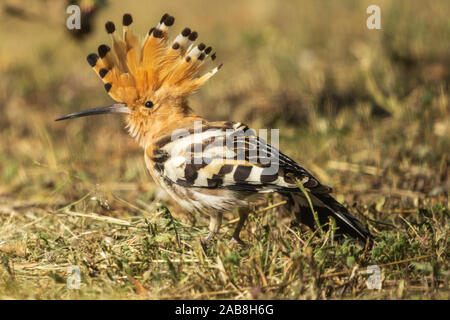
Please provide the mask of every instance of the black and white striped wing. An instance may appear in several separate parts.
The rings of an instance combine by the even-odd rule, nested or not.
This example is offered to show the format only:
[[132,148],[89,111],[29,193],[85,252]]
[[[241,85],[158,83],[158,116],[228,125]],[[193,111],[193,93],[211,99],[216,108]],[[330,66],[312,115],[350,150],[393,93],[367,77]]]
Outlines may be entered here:
[[256,136],[254,131],[239,123],[224,123],[224,125],[212,126],[207,126],[197,133],[189,131],[185,136],[181,135],[176,139],[163,138],[159,148],[154,153],[152,159],[155,163],[155,168],[167,179],[171,182],[188,187],[223,188],[253,192],[298,191],[296,179],[300,180],[304,186],[314,193],[331,193],[331,188],[320,184],[313,176],[291,159]]

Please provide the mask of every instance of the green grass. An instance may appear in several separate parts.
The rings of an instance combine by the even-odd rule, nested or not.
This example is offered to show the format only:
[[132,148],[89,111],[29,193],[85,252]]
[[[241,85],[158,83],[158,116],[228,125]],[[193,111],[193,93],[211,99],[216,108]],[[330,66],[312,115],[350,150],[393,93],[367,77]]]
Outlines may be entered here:
[[[0,199],[0,299],[218,299],[449,299],[449,201],[450,175],[449,44],[448,1],[436,1],[426,9],[422,1],[380,1],[383,31],[369,31],[365,26],[365,9],[371,1],[328,2],[292,1],[290,6],[279,6],[277,1],[255,1],[218,3],[191,0],[188,11],[184,3],[130,1],[129,6],[111,4],[97,14],[94,33],[82,41],[73,40],[62,26],[64,8],[53,7],[43,10],[41,1],[27,2],[25,18],[1,11],[0,34],[4,45],[0,49]],[[200,215],[190,216],[159,192],[145,168],[142,149],[126,134],[120,117],[106,116],[54,124],[53,119],[68,112],[111,103],[101,84],[85,61],[85,56],[108,39],[101,25],[110,18],[118,22],[123,12],[133,13],[136,31],[143,32],[166,11],[176,16],[176,30],[190,25],[199,31],[202,40],[216,48],[224,67],[191,101],[194,110],[212,120],[233,120],[245,122],[255,128],[280,128],[280,149],[313,172],[321,182],[334,187],[334,196],[368,227],[376,238],[373,249],[368,251],[350,239],[337,243],[330,232],[315,233],[291,223],[293,216],[283,208],[283,199],[275,194],[251,205],[253,211],[241,234],[249,248],[228,245],[238,213],[227,215],[219,236],[205,252],[198,239],[207,234],[207,220]],[[369,290],[365,283],[369,265],[379,265],[382,272],[382,290]],[[66,285],[70,265],[81,268],[81,290],[69,290]]]

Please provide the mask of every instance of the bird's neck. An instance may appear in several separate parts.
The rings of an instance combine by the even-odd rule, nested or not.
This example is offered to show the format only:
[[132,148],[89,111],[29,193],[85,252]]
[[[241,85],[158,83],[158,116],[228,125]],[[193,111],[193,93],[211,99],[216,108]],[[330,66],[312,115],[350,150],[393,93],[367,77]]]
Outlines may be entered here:
[[172,108],[166,112],[161,110],[150,117],[143,117],[140,115],[136,115],[132,114],[127,117],[127,127],[130,135],[136,139],[140,146],[146,149],[159,139],[171,135],[173,131],[180,128],[191,127],[195,121],[205,121],[203,118],[193,113],[190,108]]

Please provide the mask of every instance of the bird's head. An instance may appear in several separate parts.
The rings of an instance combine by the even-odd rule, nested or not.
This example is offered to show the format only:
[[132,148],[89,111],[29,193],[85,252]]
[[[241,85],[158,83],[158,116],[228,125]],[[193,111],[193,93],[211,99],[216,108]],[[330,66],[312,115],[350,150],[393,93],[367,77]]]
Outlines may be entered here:
[[131,135],[140,138],[155,124],[161,126],[164,121],[172,116],[185,114],[189,112],[187,97],[201,86],[219,70],[222,65],[215,65],[216,56],[209,47],[202,43],[194,44],[197,38],[197,32],[185,27],[170,43],[168,33],[175,20],[170,14],[164,14],[159,23],[148,32],[142,42],[131,32],[132,17],[129,13],[123,15],[123,39],[119,39],[115,33],[115,26],[113,22],[107,22],[105,26],[107,33],[112,37],[112,49],[108,46],[103,44],[98,47],[98,54],[92,53],[87,56],[87,61],[102,80],[107,93],[117,102],[109,106],[94,108],[83,111],[72,113],[55,120],[57,121],[92,115],[112,113],[128,114],[128,125]]

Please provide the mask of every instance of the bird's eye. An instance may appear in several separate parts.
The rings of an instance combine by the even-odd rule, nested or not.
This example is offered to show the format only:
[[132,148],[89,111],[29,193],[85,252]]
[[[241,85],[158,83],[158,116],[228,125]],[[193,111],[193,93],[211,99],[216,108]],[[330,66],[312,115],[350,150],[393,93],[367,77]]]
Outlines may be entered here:
[[152,101],[148,101],[145,103],[145,107],[150,108],[152,108],[154,105]]

